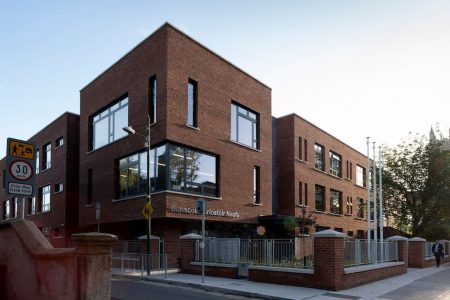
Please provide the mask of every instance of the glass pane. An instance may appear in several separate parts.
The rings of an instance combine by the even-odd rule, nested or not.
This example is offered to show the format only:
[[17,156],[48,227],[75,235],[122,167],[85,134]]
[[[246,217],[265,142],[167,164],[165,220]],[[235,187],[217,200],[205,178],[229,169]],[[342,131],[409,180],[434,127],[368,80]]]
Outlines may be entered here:
[[114,136],[114,140],[116,140],[127,135],[127,133],[122,129],[127,126],[128,126],[128,106],[124,106],[119,110],[114,113],[114,130],[113,134]]
[[96,149],[108,144],[108,118],[107,118],[95,123],[94,124],[94,139],[93,137],[94,143],[94,149]]
[[119,163],[119,187],[120,197],[122,198],[127,196],[127,189],[128,175],[127,171],[126,164],[127,159],[121,159]]
[[239,128],[238,139],[239,142],[248,146],[252,147],[253,143],[252,128],[252,123],[251,121],[240,116],[238,118],[238,124]]
[[146,193],[148,190],[148,186],[147,167],[147,151],[140,154],[139,165],[139,192],[142,193]]
[[136,163],[134,164],[129,165],[128,170],[128,196],[130,196],[138,194],[138,181],[139,179],[138,164]]
[[193,126],[194,126],[194,86],[192,83],[188,83],[188,125]]
[[231,138],[233,141],[237,141],[237,117],[236,112],[237,108],[236,105],[232,104],[231,107]]
[[184,156],[184,149],[180,147],[174,146],[170,146],[170,188],[174,190],[180,190],[184,189],[185,168],[184,165],[185,161]]
[[157,148],[156,157],[157,161],[156,172],[156,190],[163,190],[167,189],[166,182],[166,157],[165,159],[166,153],[166,146],[164,145]]

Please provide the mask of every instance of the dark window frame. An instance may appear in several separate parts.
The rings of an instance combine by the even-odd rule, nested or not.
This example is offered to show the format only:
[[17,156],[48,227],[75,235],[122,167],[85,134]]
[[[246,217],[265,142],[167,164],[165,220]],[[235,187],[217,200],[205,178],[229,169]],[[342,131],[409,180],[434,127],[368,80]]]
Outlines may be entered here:
[[[232,141],[250,148],[256,149],[260,150],[260,117],[259,113],[258,113],[253,110],[246,107],[235,101],[231,101],[231,112],[230,117],[231,123],[231,132],[230,136]],[[251,141],[252,139],[251,145],[247,144],[238,137],[240,132],[239,128],[240,126],[239,117],[243,118],[246,120],[251,122],[252,126],[252,136]],[[233,121],[233,109],[235,112],[235,118]],[[235,133],[233,134],[233,127],[233,123],[234,125]],[[235,136],[233,140],[233,135]],[[251,116],[254,115],[254,117]]]
[[[329,151],[329,173],[334,176],[342,178],[342,156],[339,154],[333,151]],[[335,168],[337,164],[337,171]]]
[[253,204],[258,204],[262,203],[260,201],[260,167],[258,166],[254,166],[253,171]]
[[[330,204],[329,202],[330,209],[330,213],[334,214],[341,215],[343,214],[342,199],[342,192],[334,189],[330,189]],[[336,198],[333,196],[336,196],[337,193],[337,200],[338,206],[335,206],[334,203]]]
[[[316,143],[315,142],[314,149],[314,155],[315,161],[314,165],[316,169],[321,171],[325,171],[325,147],[320,144]],[[317,152],[320,150],[320,153]]]
[[51,150],[52,152],[51,142],[48,143],[47,143],[43,146],[42,161],[42,171],[46,170],[51,168],[52,164],[52,157]]
[[[324,212],[326,211],[326,207],[325,202],[326,202],[325,187],[317,184],[315,186],[315,210],[318,211]],[[318,207],[318,200],[319,190],[321,191],[322,199],[321,198],[322,203],[322,207]]]
[[149,82],[149,109],[150,123],[153,124],[157,122],[157,78],[155,74],[154,76],[150,77]]
[[[197,81],[193,80],[194,79],[189,78],[188,83],[188,97],[187,101],[188,105],[187,114],[187,125],[191,127],[198,128],[198,85]],[[190,87],[192,86],[193,93],[192,94],[192,104],[191,102]],[[192,122],[191,123],[190,118],[192,118]]]

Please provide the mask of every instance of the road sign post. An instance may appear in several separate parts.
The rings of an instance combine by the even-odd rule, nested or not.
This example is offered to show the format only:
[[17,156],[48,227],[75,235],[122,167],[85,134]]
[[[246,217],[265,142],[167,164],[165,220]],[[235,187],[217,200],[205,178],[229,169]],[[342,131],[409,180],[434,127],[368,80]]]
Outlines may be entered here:
[[200,197],[197,201],[197,211],[202,214],[202,241],[200,247],[202,250],[202,283],[204,283],[205,265],[204,257],[205,251],[205,219],[207,207],[207,203],[205,199]]
[[6,190],[7,194],[16,197],[35,197],[35,192],[34,176],[35,174],[35,145],[29,142],[8,138],[7,143],[6,172]]

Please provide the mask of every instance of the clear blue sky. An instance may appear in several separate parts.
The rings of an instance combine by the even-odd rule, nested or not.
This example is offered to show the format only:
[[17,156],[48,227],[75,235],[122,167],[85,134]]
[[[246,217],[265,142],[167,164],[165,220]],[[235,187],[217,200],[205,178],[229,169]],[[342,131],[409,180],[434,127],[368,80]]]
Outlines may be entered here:
[[168,21],[211,49],[273,88],[272,111],[276,117],[295,112],[357,149],[365,152],[365,137],[370,136],[380,143],[395,144],[412,132],[428,133],[431,125],[438,122],[447,136],[450,123],[450,1],[407,0],[303,1],[103,1],[2,1],[0,5],[0,158],[5,155],[7,136],[26,140],[67,110],[79,114],[79,90],[166,21]]

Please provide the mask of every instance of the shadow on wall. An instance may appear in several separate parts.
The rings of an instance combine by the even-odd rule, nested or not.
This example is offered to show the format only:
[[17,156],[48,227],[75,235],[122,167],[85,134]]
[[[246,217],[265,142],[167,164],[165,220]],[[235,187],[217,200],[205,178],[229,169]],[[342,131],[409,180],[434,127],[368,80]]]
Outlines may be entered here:
[[[88,294],[90,299],[111,299],[111,248],[117,241],[117,237],[113,235],[98,233],[73,234],[71,239],[76,248],[54,248],[32,221],[25,220],[0,223],[0,299],[86,299]],[[88,279],[95,278],[95,282]]]

